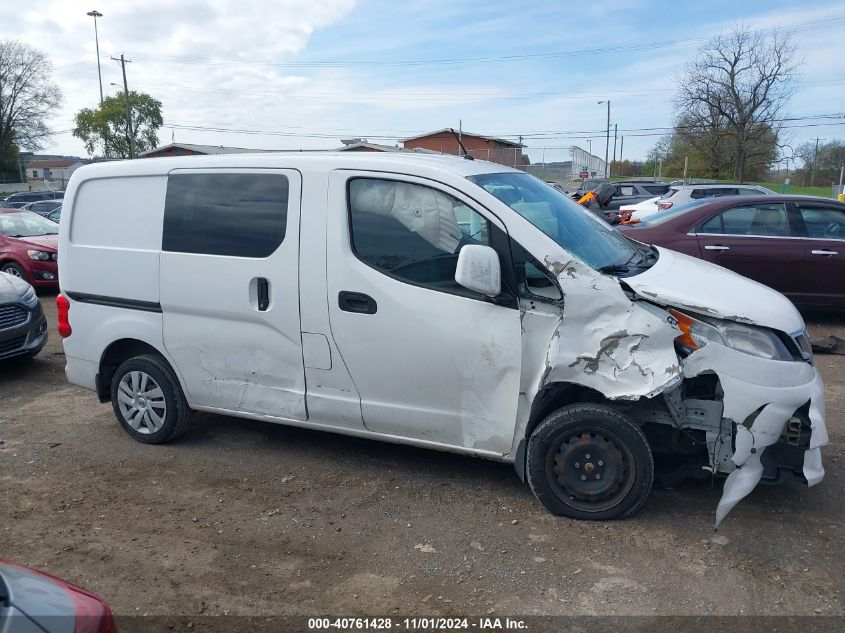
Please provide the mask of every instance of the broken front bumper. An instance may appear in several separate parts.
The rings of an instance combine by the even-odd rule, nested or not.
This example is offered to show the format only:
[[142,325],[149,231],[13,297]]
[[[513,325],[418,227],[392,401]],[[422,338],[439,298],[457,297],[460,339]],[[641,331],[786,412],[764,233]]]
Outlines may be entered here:
[[[778,444],[783,436],[789,437],[788,426],[803,418],[809,426],[809,440],[805,442],[802,471],[808,485],[812,486],[822,480],[824,473],[819,448],[829,442],[825,421],[824,385],[814,365],[804,362],[773,361],[748,355],[715,343],[710,343],[683,360],[683,372],[687,378],[712,372],[718,376],[724,395],[724,410],[722,416],[735,424],[734,450],[731,460],[735,467],[726,480],[723,494],[717,510],[716,526],[738,502],[755,488],[779,451]],[[772,454],[763,460],[764,451],[772,446]]]

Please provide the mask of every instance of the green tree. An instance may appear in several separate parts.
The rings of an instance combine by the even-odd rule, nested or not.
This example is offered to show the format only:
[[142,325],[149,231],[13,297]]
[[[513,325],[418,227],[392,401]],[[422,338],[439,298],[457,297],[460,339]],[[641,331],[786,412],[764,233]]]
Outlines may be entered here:
[[[85,108],[76,113],[73,135],[82,140],[89,155],[93,155],[99,151],[103,156],[111,158],[130,158],[130,134],[126,116],[126,103],[123,91],[115,95],[105,98],[101,106],[96,109]],[[135,154],[152,149],[158,145],[157,133],[163,122],[161,111],[162,103],[146,93],[128,91],[132,125],[131,136]]]

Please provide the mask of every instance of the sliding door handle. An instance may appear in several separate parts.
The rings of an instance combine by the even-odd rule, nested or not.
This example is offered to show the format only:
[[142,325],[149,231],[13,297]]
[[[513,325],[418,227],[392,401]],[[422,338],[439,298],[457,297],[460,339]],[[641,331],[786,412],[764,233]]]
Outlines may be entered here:
[[377,310],[377,304],[375,300],[368,295],[362,293],[346,291],[341,291],[338,295],[338,300],[339,308],[343,311],[365,314],[375,314]]
[[269,288],[269,284],[267,278],[257,278],[257,303],[259,311],[265,311],[268,309],[270,301]]

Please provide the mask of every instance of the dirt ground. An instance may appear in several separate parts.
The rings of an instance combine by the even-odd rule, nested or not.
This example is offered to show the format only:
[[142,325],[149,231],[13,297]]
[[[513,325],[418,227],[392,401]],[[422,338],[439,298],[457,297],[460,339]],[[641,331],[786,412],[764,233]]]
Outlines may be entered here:
[[[207,414],[195,414],[196,426],[172,445],[150,446],[131,441],[95,394],[66,383],[52,295],[41,296],[52,327],[48,346],[31,364],[0,367],[0,556],[48,571],[105,597],[117,614],[208,615],[543,614],[722,614],[843,615],[845,534],[843,442],[845,434],[845,356],[817,356],[827,387],[827,410],[831,444],[823,449],[827,478],[810,490],[796,482],[759,487],[730,514],[717,534],[712,528],[722,483],[692,482],[654,492],[643,511],[630,520],[606,523],[580,522],[553,517],[538,505],[510,466],[464,457]],[[807,316],[814,335],[845,334],[845,317]]]

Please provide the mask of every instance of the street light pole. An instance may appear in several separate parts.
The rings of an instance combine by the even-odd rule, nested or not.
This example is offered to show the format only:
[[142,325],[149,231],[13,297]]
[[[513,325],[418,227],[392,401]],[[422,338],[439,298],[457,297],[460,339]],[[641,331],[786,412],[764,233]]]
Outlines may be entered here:
[[609,143],[610,121],[610,100],[603,100],[598,102],[598,104],[607,103],[607,117],[606,140],[605,165],[605,179],[610,177],[609,165],[608,161],[609,157]]
[[102,108],[103,100],[103,93],[99,51],[98,38],[97,18],[104,16],[98,10],[93,10],[85,14],[94,18],[95,34],[95,42],[97,58],[99,84],[100,100],[100,105]]

